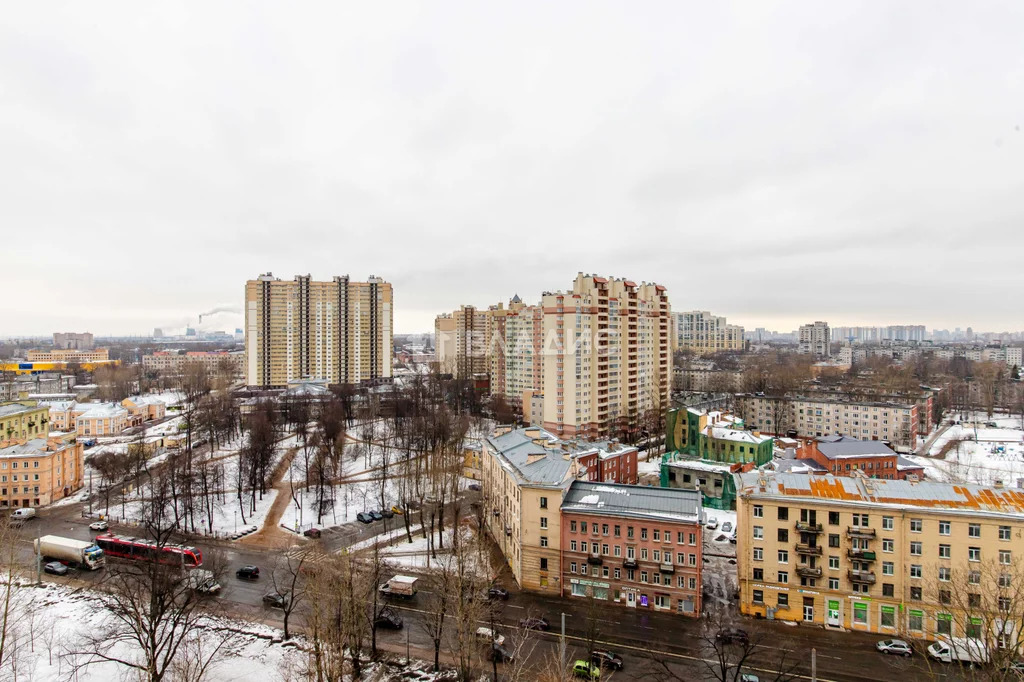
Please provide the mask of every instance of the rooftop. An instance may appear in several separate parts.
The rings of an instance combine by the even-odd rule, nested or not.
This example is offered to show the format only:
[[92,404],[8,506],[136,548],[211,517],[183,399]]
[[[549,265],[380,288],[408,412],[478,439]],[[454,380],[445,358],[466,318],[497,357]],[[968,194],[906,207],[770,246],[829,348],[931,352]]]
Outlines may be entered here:
[[33,405],[26,405],[22,403],[8,403],[0,405],[0,418],[5,418],[28,412],[36,411],[40,409],[45,409],[45,406]]
[[954,484],[931,481],[910,481],[894,479],[870,479],[859,477],[842,477],[789,473],[755,471],[736,475],[738,495],[755,499],[787,499],[799,504],[801,500],[814,499],[853,504],[866,503],[908,509],[918,508],[1009,515],[1024,515],[1024,490],[969,484]]
[[562,512],[588,513],[648,519],[699,522],[701,511],[701,493],[696,490],[690,490],[619,484],[595,483],[574,480],[565,495],[560,508]]
[[845,436],[826,436],[818,439],[817,448],[822,455],[831,460],[845,458],[882,457],[892,457],[897,454],[883,443],[879,441],[861,440]]

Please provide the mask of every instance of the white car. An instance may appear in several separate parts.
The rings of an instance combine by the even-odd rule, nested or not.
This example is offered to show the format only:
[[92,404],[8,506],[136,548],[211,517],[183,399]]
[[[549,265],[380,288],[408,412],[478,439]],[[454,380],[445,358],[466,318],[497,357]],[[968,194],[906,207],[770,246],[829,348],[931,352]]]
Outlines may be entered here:
[[100,520],[90,524],[89,529],[95,531],[103,531],[108,530],[109,526],[107,521]]
[[896,639],[879,641],[876,645],[876,649],[883,653],[895,655],[899,655],[908,657],[912,655],[913,651],[908,643],[902,640]]
[[718,528],[718,521],[716,517],[709,517],[706,524],[706,528],[710,530],[714,530]]

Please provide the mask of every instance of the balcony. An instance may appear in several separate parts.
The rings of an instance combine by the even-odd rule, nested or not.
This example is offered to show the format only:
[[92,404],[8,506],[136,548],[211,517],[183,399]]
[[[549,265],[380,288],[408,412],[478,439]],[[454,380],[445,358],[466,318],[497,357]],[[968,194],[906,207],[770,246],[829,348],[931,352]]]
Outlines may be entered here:
[[872,539],[876,537],[876,530],[872,528],[853,526],[847,527],[847,535],[850,537],[867,538]]
[[674,564],[666,564],[662,563],[659,568],[660,572],[670,574],[674,573]]
[[866,571],[861,571],[849,570],[848,575],[849,579],[853,582],[859,583],[874,584],[876,580],[874,572]]
[[847,554],[852,559],[856,559],[866,561],[874,561],[876,558],[876,554],[874,550],[854,549],[849,549]]
[[638,568],[638,561],[634,558],[632,559],[628,558],[623,561],[623,567],[627,569],[634,569]]
[[799,576],[809,578],[820,578],[822,575],[822,569],[819,567],[813,567],[801,565],[796,568],[796,572]]
[[587,563],[593,565],[599,565],[603,564],[603,560],[601,556],[594,554],[590,554],[587,559]]
[[822,546],[818,545],[812,545],[801,543],[796,544],[796,551],[798,554],[822,556]]
[[798,532],[811,533],[823,533],[823,526],[819,523],[813,524],[800,521],[796,521],[795,527]]

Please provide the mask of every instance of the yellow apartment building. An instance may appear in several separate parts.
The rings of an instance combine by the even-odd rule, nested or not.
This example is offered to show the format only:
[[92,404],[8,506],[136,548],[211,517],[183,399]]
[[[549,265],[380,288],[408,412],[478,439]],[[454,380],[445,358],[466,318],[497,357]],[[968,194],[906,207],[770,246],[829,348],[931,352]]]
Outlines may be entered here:
[[985,640],[992,646],[1016,646],[1020,641],[1024,605],[1019,595],[1024,555],[1024,491],[996,486],[791,474],[752,472],[737,475],[738,573],[741,612],[745,614],[914,639],[974,637]]
[[34,400],[26,400],[17,402],[0,403],[0,448],[44,436],[48,433],[49,409],[46,405],[40,405]]
[[38,437],[25,442],[0,448],[0,508],[45,506],[70,495],[83,486],[83,446],[74,440],[69,440],[59,437]]

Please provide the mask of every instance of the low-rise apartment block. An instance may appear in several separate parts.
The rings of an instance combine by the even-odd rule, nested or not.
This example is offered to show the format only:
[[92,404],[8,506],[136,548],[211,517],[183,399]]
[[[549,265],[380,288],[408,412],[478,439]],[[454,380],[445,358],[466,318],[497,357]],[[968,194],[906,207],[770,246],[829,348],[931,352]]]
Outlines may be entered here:
[[776,471],[793,471],[803,466],[805,473],[828,474],[836,476],[850,476],[863,475],[870,478],[891,479],[924,478],[924,467],[900,455],[880,441],[861,440],[845,436],[826,436],[801,442],[795,441],[796,446],[792,450],[792,457],[776,460],[775,465]]
[[561,596],[586,597],[614,602],[630,608],[647,608],[658,611],[670,611],[694,617],[701,612],[702,530],[702,508],[698,492],[630,485],[606,484],[572,481],[561,503]]
[[188,365],[202,365],[209,374],[221,375],[230,377],[239,376],[244,372],[245,364],[245,352],[209,351],[191,351],[187,352],[165,351],[158,351],[142,357],[143,368],[147,371],[157,371],[165,373],[180,374]]
[[0,447],[18,443],[23,443],[31,439],[45,437],[49,430],[48,424],[49,418],[48,407],[33,400],[0,403]]
[[84,350],[56,348],[48,351],[29,350],[26,355],[26,360],[30,362],[51,363],[104,363],[109,361],[108,350],[104,348]]
[[0,447],[0,508],[44,506],[68,496],[82,487],[83,475],[83,446],[74,440],[42,436],[21,443]]
[[963,484],[775,473],[756,471],[738,474],[738,573],[741,613],[907,638],[969,637],[987,640],[991,646],[1005,646],[1006,627],[1019,628],[1024,610],[1019,598],[1021,538],[1024,534],[1024,494],[1019,490]]
[[79,436],[105,436],[118,435],[127,428],[140,425],[144,422],[163,418],[166,413],[166,405],[158,399],[148,396],[131,396],[120,403],[102,402],[95,403],[70,401],[52,401],[48,403],[49,417],[51,428],[58,431],[73,431]]

